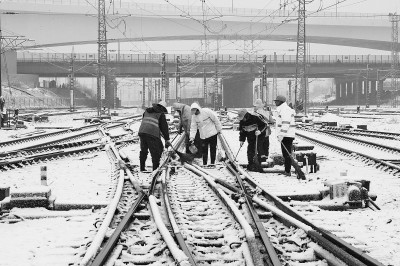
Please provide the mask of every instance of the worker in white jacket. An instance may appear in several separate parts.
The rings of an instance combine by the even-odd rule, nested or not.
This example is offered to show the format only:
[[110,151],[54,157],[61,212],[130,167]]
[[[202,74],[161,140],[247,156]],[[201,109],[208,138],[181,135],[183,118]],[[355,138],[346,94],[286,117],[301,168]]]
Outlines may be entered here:
[[286,102],[286,98],[284,96],[278,95],[274,101],[277,107],[276,112],[277,110],[276,125],[276,133],[278,140],[281,144],[282,154],[285,160],[284,164],[285,168],[285,172],[284,175],[289,176],[292,174],[290,172],[291,168],[291,160],[290,156],[292,152],[292,147],[295,136],[295,126],[296,128],[295,121],[294,117],[296,112],[288,106]]
[[190,142],[193,144],[197,130],[199,130],[200,136],[201,141],[202,139],[202,151],[203,165],[207,165],[208,159],[208,147],[210,147],[211,164],[215,164],[216,155],[217,147],[217,135],[222,131],[222,126],[216,114],[211,110],[207,108],[201,108],[198,103],[193,103],[191,106],[192,117],[191,121],[190,134]]

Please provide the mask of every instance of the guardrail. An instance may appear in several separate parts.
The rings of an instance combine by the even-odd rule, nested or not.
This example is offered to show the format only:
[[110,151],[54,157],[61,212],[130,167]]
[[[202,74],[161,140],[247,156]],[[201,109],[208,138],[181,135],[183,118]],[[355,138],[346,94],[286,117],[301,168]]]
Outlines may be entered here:
[[[175,63],[177,56],[179,56],[182,64],[199,63],[214,63],[217,58],[219,63],[262,63],[263,59],[263,55],[250,55],[232,54],[212,55],[183,54],[166,54],[166,63]],[[309,55],[307,58],[307,64],[336,64],[340,63],[347,64],[391,64],[391,55]],[[71,54],[65,53],[30,53],[25,52],[21,53],[17,53],[17,62],[69,62],[71,59]],[[161,54],[108,54],[108,62],[115,62],[150,63],[161,63]],[[75,53],[73,54],[75,62],[97,63],[98,53]],[[296,63],[296,55],[276,55],[276,62],[279,64],[286,63],[291,64]],[[266,58],[268,64],[274,63],[274,55],[267,55]]]

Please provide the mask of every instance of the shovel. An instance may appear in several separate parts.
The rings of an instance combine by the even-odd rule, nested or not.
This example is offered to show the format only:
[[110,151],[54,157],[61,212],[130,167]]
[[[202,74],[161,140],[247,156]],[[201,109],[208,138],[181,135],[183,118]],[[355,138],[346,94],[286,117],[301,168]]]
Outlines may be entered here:
[[258,135],[256,135],[255,152],[255,154],[253,160],[254,167],[254,171],[261,172],[263,172],[263,170],[258,158]]
[[306,180],[306,177],[304,173],[301,169],[300,167],[294,159],[290,152],[289,152],[285,146],[281,143],[281,146],[285,149],[289,156],[291,161],[291,164],[294,168],[298,179],[305,180]]

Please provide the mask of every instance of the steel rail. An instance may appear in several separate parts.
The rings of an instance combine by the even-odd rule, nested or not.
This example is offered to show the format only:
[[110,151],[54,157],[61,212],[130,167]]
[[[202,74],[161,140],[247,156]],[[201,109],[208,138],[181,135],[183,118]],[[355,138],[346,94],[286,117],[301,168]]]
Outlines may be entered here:
[[170,174],[170,170],[169,166],[165,172],[165,174],[162,178],[162,191],[165,210],[166,216],[167,216],[171,226],[176,239],[180,247],[185,254],[188,258],[189,263],[193,266],[196,266],[197,264],[194,258],[193,259],[193,255],[189,250],[189,248],[178,226],[173,214],[172,209],[168,195],[167,190],[166,177],[171,175]]
[[335,136],[341,138],[354,141],[361,143],[362,143],[366,144],[383,148],[397,152],[400,152],[400,149],[390,146],[373,142],[365,140],[358,139],[353,137],[345,136],[341,135],[337,133],[329,132],[322,130],[321,132]]
[[241,188],[240,193],[243,195],[250,214],[259,233],[262,241],[264,245],[267,250],[269,259],[268,265],[278,266],[282,265],[274,248],[262,223],[254,207],[252,198],[249,195],[238,172],[232,164],[226,164],[228,169],[235,177]]
[[[111,236],[107,241],[104,246],[100,251],[94,258],[90,265],[93,266],[102,266],[106,262],[112,251],[118,242],[120,235],[135,218],[134,214],[137,210],[140,205],[147,199],[148,202],[149,196],[153,194],[156,186],[158,176],[159,176],[164,166],[169,160],[170,156],[167,155],[156,170],[153,171],[151,175],[151,183],[148,191],[145,191],[140,188],[137,183],[132,180],[132,174],[128,168],[124,167],[125,172],[130,178],[130,180],[135,188],[139,194],[139,196],[118,225]],[[178,141],[178,145],[182,144],[183,138],[183,137]],[[118,153],[118,158],[123,161],[120,155]],[[126,157],[123,159],[127,159]]]
[[300,133],[297,130],[296,135],[308,140],[309,141],[320,144],[320,145],[324,145],[331,148],[348,153],[349,154],[356,154],[376,162],[377,163],[381,164],[394,169],[398,171],[396,172],[400,172],[400,166],[394,164],[384,160],[379,159],[363,153],[353,151],[333,144],[323,141],[314,139],[305,135]]
[[[263,188],[258,186],[258,185],[248,173],[238,166],[236,162],[232,161],[230,163],[235,166],[238,171],[245,177],[245,181],[252,187],[261,191],[261,195],[270,200],[283,212],[313,229],[310,233],[310,237],[335,254],[338,254],[342,260],[356,266],[362,265],[375,266],[384,266],[383,264],[354,247],[338,237],[327,230],[320,228],[316,226],[298,213],[289,207],[281,200],[277,197],[269,193]],[[221,136],[223,148],[226,144],[228,153],[232,153],[225,139]],[[227,156],[232,157],[232,154]]]
[[372,133],[355,131],[345,130],[345,131],[337,129],[325,128],[320,129],[320,131],[322,131],[336,133],[340,134],[357,135],[369,137],[381,138],[393,140],[399,140],[398,137],[396,137],[385,135]]

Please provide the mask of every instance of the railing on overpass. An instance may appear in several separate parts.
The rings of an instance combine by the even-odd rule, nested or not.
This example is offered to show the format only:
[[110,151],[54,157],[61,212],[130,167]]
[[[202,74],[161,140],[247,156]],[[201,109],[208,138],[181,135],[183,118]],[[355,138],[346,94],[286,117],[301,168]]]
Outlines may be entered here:
[[[309,55],[307,58],[307,64],[336,64],[340,63],[347,64],[391,64],[391,55]],[[68,62],[71,58],[71,54],[67,53],[31,53],[25,52],[21,53],[17,52],[17,62]],[[135,63],[161,63],[161,54],[113,54],[108,54],[108,61],[126,63],[130,62]],[[187,54],[166,54],[166,62],[171,63],[177,62],[176,61],[177,56],[180,56],[181,64],[200,63],[214,64],[217,55],[212,54],[204,56],[205,55]],[[263,59],[262,55],[225,54],[224,54],[220,54],[218,57],[218,62],[222,64],[227,63],[262,63]],[[74,61],[90,63],[91,62],[97,62],[98,53],[74,53]],[[277,55],[277,64],[292,64],[296,63],[296,55]],[[267,63],[270,64],[274,63],[274,55],[267,55]]]
[[[201,6],[193,6],[161,4],[147,3],[140,3],[128,1],[116,1],[113,6],[114,8],[136,10],[153,12],[158,11],[174,13],[180,16],[183,12],[192,15],[203,15],[203,10]],[[218,7],[213,7],[214,10],[224,16],[233,16],[237,15],[254,17],[259,16],[290,17],[297,17],[297,13],[290,10],[277,10],[242,8]],[[98,5],[98,0],[3,0],[2,3],[25,3],[51,5],[73,5],[97,7]],[[368,13],[342,12],[325,12],[309,11],[309,17],[355,17],[388,20],[388,14]]]

